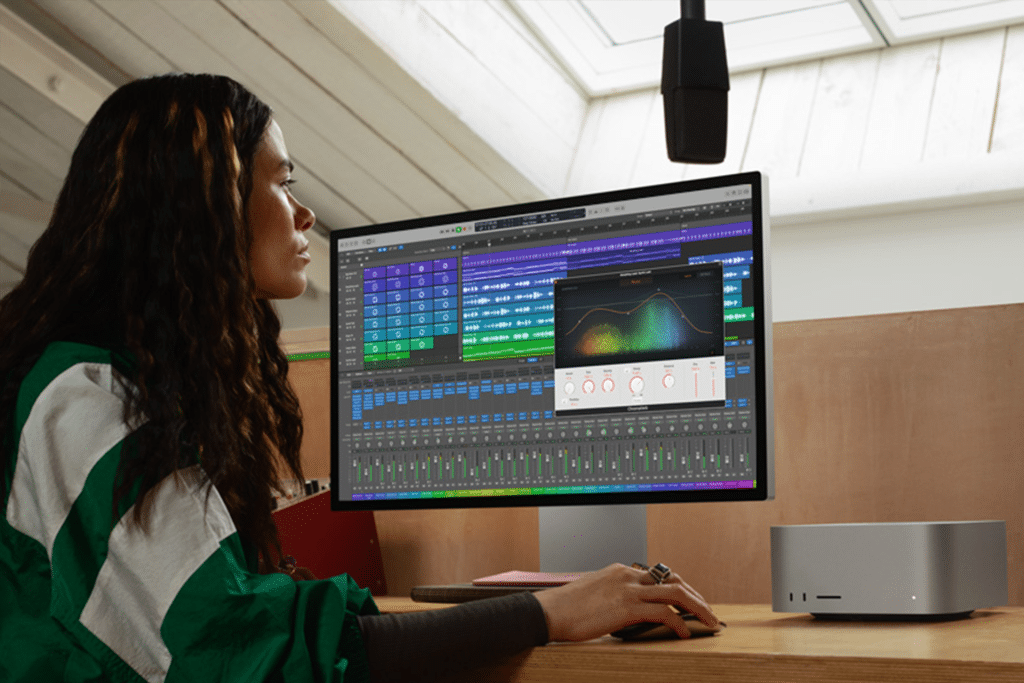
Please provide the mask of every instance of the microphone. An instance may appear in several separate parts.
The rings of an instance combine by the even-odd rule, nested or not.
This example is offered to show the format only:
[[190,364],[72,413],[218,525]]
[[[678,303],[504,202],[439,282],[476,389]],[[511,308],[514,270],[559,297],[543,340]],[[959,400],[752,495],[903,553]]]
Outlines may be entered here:
[[667,150],[670,161],[711,164],[723,162],[726,153],[729,79],[722,22],[707,22],[704,17],[704,0],[681,0],[681,19],[665,27],[664,37],[661,92],[663,97]]

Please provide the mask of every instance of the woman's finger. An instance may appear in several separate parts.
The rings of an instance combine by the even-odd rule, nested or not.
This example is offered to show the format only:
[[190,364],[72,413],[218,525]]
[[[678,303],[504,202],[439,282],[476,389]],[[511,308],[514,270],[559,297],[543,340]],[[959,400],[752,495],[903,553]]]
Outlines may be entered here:
[[666,584],[673,583],[680,584],[687,590],[695,596],[706,603],[706,599],[695,589],[682,578],[680,574],[673,572],[662,583]]
[[660,584],[642,587],[641,599],[651,602],[676,605],[684,610],[693,614],[703,623],[709,627],[716,628],[720,626],[720,621],[705,601],[690,591],[681,584],[676,583]]
[[691,633],[682,616],[666,604],[650,602],[638,608],[636,614],[638,620],[632,623],[642,623],[661,624],[670,629],[680,638],[689,638]]

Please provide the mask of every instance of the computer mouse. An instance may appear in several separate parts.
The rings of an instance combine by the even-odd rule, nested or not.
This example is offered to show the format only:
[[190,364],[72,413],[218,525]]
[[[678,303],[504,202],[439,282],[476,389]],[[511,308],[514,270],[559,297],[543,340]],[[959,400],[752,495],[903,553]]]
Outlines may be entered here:
[[[676,632],[669,627],[655,622],[641,622],[610,633],[612,636],[624,640],[652,640],[678,638]],[[690,632],[690,638],[715,635],[721,628],[712,628],[702,622],[693,614],[680,612]],[[723,622],[719,623],[722,628],[727,625]]]

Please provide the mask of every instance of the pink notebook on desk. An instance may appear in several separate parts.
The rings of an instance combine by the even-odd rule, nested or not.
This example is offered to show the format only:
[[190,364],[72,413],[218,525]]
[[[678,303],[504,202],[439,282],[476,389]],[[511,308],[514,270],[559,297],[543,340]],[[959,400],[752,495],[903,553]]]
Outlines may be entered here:
[[551,587],[564,585],[579,578],[582,573],[556,572],[532,572],[514,570],[473,580],[472,585],[477,586],[494,586]]
[[537,591],[566,584],[580,577],[582,573],[529,572],[515,570],[476,579],[471,583],[434,586],[414,586],[411,593],[412,600],[421,602],[458,603],[492,597],[497,597],[525,591]]

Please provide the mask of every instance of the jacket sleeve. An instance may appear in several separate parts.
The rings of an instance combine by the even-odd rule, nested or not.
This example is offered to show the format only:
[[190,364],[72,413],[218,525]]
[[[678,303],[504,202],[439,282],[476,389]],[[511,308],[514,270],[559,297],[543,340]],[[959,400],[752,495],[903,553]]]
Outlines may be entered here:
[[365,650],[356,615],[378,613],[369,594],[345,575],[317,581],[295,582],[283,574],[261,575],[248,570],[244,549],[219,496],[204,481],[198,467],[165,480],[156,489],[148,526],[144,531],[131,524],[126,513],[110,535],[107,554],[78,621],[96,640],[97,655],[108,661],[110,670],[121,669],[120,662],[148,681],[366,681],[369,675]]
[[370,670],[374,683],[408,683],[432,681],[438,678],[469,671],[473,668],[497,663],[530,648],[547,644],[548,632],[543,608],[533,593],[522,593],[475,601],[444,609],[407,613],[357,617],[367,646]]
[[100,678],[113,681],[365,681],[369,677],[366,654],[356,615],[378,613],[368,591],[357,587],[348,576],[298,583],[283,575],[255,574],[224,503],[198,466],[172,474],[154,488],[151,508],[143,528],[133,523],[132,500],[125,502],[114,521],[112,491],[122,450],[133,446],[138,427],[123,424],[123,397],[107,355],[75,348],[25,381],[19,400],[18,449],[5,518],[40,564],[36,573],[49,580],[49,593],[25,597],[48,602],[49,617],[67,642],[65,674],[102,671]]

